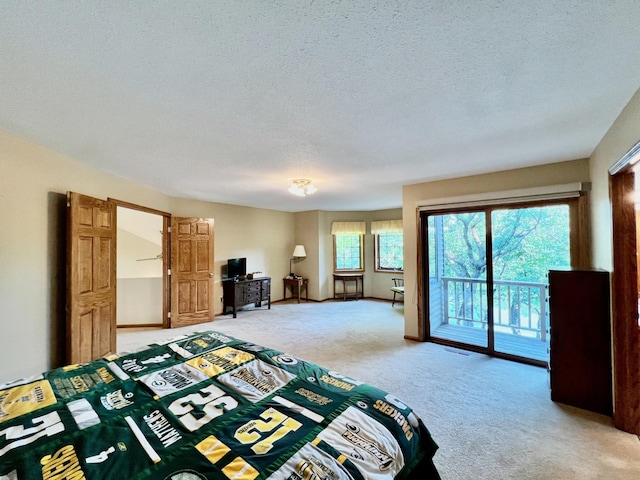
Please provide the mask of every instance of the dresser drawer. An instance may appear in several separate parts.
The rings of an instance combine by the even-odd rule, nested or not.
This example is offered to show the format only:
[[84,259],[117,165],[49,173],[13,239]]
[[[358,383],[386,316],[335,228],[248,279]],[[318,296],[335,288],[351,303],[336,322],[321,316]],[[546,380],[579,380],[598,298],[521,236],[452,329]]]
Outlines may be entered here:
[[226,314],[227,309],[233,309],[233,314],[235,319],[237,309],[245,305],[252,304],[259,306],[266,301],[269,309],[270,307],[270,278],[265,277],[253,280],[229,280],[223,281],[223,310]]

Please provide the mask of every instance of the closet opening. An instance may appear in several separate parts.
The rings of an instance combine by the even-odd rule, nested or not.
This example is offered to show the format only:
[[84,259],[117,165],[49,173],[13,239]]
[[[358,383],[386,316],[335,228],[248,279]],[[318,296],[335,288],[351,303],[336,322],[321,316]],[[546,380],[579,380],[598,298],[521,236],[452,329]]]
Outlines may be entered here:
[[117,226],[117,257],[116,276],[117,294],[116,323],[118,328],[169,328],[170,324],[168,316],[169,287],[168,272],[168,227],[171,218],[169,214],[115,200],[110,200],[116,204]]

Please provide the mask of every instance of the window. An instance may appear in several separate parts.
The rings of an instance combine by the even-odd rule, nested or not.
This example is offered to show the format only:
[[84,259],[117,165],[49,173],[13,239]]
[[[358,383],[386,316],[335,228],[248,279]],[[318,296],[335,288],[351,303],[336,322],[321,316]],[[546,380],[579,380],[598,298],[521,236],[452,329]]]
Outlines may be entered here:
[[364,270],[363,265],[363,236],[358,234],[335,234],[334,239],[335,271],[360,271]]
[[399,271],[403,271],[403,231],[402,220],[389,220],[385,221],[374,221],[371,226],[371,230],[375,240],[375,247],[374,251],[375,261],[375,270],[383,272]]
[[403,233],[382,233],[375,235],[375,266],[376,271],[403,271]]
[[334,237],[334,271],[364,271],[363,237],[366,232],[366,227],[365,222],[333,222],[331,232]]

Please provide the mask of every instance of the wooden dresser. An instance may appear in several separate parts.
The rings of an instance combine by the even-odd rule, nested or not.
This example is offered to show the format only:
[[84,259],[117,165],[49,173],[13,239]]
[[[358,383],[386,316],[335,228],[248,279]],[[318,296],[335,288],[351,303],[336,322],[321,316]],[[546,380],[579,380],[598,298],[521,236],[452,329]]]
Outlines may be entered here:
[[223,289],[223,314],[226,314],[228,309],[232,309],[233,317],[236,318],[238,308],[249,304],[253,304],[257,307],[261,307],[265,301],[270,309],[270,303],[271,281],[270,277],[260,277],[246,280],[236,280],[230,279],[222,281]]
[[612,370],[611,351],[609,273],[601,270],[551,270],[549,274],[550,355],[549,363],[551,395],[552,400],[606,415],[612,415]]

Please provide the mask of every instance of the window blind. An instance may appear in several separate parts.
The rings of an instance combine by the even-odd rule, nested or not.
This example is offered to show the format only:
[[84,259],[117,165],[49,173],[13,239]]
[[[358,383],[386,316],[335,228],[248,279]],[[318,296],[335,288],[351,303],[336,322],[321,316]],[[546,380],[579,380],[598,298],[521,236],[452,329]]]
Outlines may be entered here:
[[403,233],[403,225],[402,220],[384,220],[382,221],[373,221],[371,224],[371,233],[374,234],[397,233]]
[[366,233],[366,222],[332,222],[331,233],[332,235],[341,234],[358,234],[362,235]]

